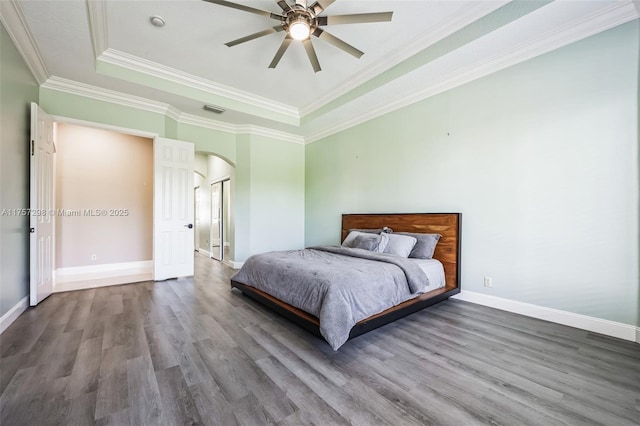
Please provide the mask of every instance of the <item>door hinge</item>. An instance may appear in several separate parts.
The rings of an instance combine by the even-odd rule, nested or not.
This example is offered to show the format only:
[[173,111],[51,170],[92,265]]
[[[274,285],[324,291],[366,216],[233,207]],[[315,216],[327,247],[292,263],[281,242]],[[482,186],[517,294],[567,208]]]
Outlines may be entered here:
[[31,156],[34,156],[35,151],[34,142],[32,139],[31,144]]

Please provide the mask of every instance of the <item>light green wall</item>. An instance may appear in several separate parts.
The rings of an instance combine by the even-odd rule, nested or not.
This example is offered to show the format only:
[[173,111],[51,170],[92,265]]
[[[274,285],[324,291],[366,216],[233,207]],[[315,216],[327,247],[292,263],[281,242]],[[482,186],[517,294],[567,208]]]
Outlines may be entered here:
[[267,251],[304,248],[304,146],[256,135],[240,134],[237,138],[237,160],[232,204],[234,208],[235,231],[233,236],[234,252],[234,261],[241,262],[246,260],[250,255]]
[[[341,213],[378,212],[463,212],[462,289],[469,290],[629,324],[638,324],[639,311],[638,256],[639,187],[638,168],[638,103],[639,21],[635,21],[341,132],[306,147],[306,245],[338,243]],[[483,276],[493,277],[494,289],[483,288]]]
[[[10,38],[4,27],[0,23],[0,202],[0,209],[17,209],[29,207],[29,159],[30,103],[38,101],[38,85]],[[29,218],[25,216],[16,216],[0,215],[0,318],[29,293]]]
[[251,253],[258,253],[273,250],[304,248],[304,219],[305,215],[304,186],[304,146],[261,136],[251,135],[251,157],[250,161],[251,183]]
[[251,136],[246,134],[241,134],[237,136],[236,153],[237,160],[235,174],[236,180],[234,196],[235,215],[234,246],[234,260],[239,262],[245,260],[252,254],[251,247],[251,159]]

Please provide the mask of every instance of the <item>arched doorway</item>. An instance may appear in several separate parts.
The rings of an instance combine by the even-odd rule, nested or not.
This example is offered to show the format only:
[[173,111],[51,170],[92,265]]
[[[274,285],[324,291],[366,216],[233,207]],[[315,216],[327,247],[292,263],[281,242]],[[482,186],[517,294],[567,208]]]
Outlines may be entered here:
[[197,195],[195,199],[195,212],[196,251],[211,258],[233,266],[234,258],[234,241],[235,231],[234,210],[235,165],[226,159],[214,153],[197,151],[195,161],[194,189]]

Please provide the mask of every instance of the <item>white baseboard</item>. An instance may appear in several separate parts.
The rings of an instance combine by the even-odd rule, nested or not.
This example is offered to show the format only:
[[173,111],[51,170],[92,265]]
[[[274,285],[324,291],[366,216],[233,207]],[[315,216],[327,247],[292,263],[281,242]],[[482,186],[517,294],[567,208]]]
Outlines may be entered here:
[[71,291],[76,290],[93,288],[137,282],[153,280],[153,261],[139,261],[133,262],[93,265],[78,267],[60,268],[55,271],[56,280],[54,292]]
[[0,318],[0,334],[6,330],[29,306],[29,296],[27,296],[22,299],[8,311]]
[[209,251],[199,248],[198,251],[199,253],[204,255],[208,257],[211,257],[211,253]]
[[239,269],[243,266],[244,262],[236,262],[227,260],[223,260],[223,262],[222,263],[234,269]]
[[640,343],[640,328],[635,326],[617,322],[588,316],[541,306],[517,301],[470,291],[460,291],[462,292],[452,297],[452,298],[507,311],[560,324],[569,326],[618,338],[634,342]]

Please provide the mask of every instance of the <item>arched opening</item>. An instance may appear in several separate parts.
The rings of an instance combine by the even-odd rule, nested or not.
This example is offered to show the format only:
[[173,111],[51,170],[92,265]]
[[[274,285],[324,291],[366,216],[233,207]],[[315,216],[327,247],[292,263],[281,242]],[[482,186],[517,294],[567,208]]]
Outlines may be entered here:
[[206,256],[233,266],[235,257],[234,253],[235,227],[235,210],[234,206],[235,198],[235,165],[223,157],[211,152],[197,151],[195,157],[194,180],[194,197],[195,251]]

